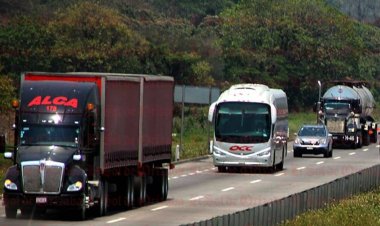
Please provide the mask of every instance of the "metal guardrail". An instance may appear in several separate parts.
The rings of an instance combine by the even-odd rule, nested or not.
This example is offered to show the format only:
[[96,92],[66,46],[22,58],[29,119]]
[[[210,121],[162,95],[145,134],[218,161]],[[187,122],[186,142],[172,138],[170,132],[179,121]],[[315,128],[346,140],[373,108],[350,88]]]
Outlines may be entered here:
[[298,215],[307,211],[322,208],[326,206],[326,204],[344,199],[356,194],[373,190],[380,186],[380,165],[377,165],[358,172],[335,180],[330,182],[278,200],[231,214],[215,217],[211,219],[194,223],[180,225],[183,226],[246,226],[250,225],[257,226],[270,226],[279,224],[287,220],[293,219]]

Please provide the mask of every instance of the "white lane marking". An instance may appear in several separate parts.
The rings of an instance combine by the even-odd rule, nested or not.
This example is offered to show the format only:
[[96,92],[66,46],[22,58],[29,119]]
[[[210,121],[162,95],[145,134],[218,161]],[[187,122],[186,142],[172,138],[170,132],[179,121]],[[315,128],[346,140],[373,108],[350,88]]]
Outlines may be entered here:
[[380,145],[377,145],[376,148],[380,148]]
[[256,180],[254,180],[250,182],[252,184],[257,183],[263,181],[260,179]]
[[338,156],[333,158],[334,160],[339,159],[342,157]]
[[229,187],[224,189],[220,190],[223,192],[229,191],[235,189],[234,187]]
[[165,206],[167,205],[159,207],[152,209],[150,210],[152,211],[156,211],[164,209],[169,207],[170,206]]
[[284,175],[286,173],[279,173],[277,174],[273,175],[276,177],[278,177]]
[[127,218],[117,218],[119,219],[112,220],[107,222],[107,224],[110,224],[125,220]]
[[188,200],[193,201],[197,200],[202,199],[205,197],[203,196],[198,196],[191,198]]
[[367,152],[368,150],[368,148],[364,149],[363,148],[363,152]]
[[319,161],[321,162],[317,162],[316,165],[319,165],[324,163],[324,161]]
[[197,174],[202,173],[202,171],[197,170],[196,172]]
[[210,169],[207,169],[203,170],[203,172],[208,172],[209,170]]
[[304,167],[300,167],[296,169],[298,170],[302,170],[306,168],[307,167],[302,166]]
[[355,155],[356,153],[357,152],[353,152],[349,153],[349,155]]
[[182,175],[180,176],[182,177],[187,177],[189,175],[184,175],[186,174]]
[[176,177],[172,177],[172,179],[178,179],[178,176],[174,176]]
[[218,169],[216,168],[218,167],[214,167],[210,169],[215,170]]
[[189,176],[195,175],[195,173],[189,173]]

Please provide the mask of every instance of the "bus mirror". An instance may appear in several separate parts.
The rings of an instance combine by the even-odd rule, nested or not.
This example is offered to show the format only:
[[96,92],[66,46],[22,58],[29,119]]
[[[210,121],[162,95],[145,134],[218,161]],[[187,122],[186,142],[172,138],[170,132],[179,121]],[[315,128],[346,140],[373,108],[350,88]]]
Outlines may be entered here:
[[209,108],[208,116],[208,120],[209,122],[213,122],[215,110],[216,102],[215,102],[211,104]]
[[6,148],[5,137],[5,135],[0,135],[0,153],[4,153]]
[[276,122],[277,118],[277,111],[274,105],[270,105],[271,111],[271,118],[272,122],[270,123],[272,123]]

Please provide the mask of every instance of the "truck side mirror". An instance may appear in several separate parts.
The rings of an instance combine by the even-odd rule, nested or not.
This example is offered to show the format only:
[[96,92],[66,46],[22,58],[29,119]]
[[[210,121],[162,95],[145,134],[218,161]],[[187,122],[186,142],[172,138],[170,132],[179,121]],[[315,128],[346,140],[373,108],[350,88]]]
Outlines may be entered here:
[[5,135],[2,134],[1,136],[0,134],[0,153],[4,153],[6,150],[5,151],[6,147],[5,138]]

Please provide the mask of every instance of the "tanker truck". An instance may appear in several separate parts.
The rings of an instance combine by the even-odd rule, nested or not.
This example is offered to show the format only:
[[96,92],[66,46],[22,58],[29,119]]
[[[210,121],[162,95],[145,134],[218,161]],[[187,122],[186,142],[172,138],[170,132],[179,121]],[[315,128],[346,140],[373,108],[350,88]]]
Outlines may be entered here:
[[14,132],[15,136],[14,146],[5,150],[5,140],[1,139],[1,147],[5,157],[13,161],[13,165],[7,171],[5,175],[3,201],[6,218],[15,218],[19,209],[24,216],[36,211],[45,213],[47,209],[73,210],[79,220],[85,219],[88,212],[99,216],[106,215],[110,208],[126,209],[152,202],[166,200],[168,193],[168,168],[173,167],[171,163],[171,147],[173,96],[174,84],[173,77],[148,75],[91,73],[64,73],[28,72],[22,74],[19,100],[13,101],[15,116]]
[[288,125],[288,113],[287,96],[281,89],[272,89],[265,85],[259,84],[238,84],[232,86],[221,94],[217,101],[211,104],[209,110],[208,119],[213,125],[214,132],[213,139],[210,143],[210,148],[213,154],[213,163],[217,167],[219,172],[224,172],[231,168],[239,167],[239,168],[252,166],[257,167],[262,167],[272,170],[283,170],[284,162],[287,153]]
[[320,122],[325,124],[333,137],[333,142],[334,146],[349,146],[352,148],[359,148],[364,145],[368,145],[372,142],[377,143],[377,124],[371,115],[375,105],[375,102],[372,94],[366,86],[365,82],[355,81],[334,81],[332,86],[325,92],[320,101],[320,105],[318,111],[318,117]]

